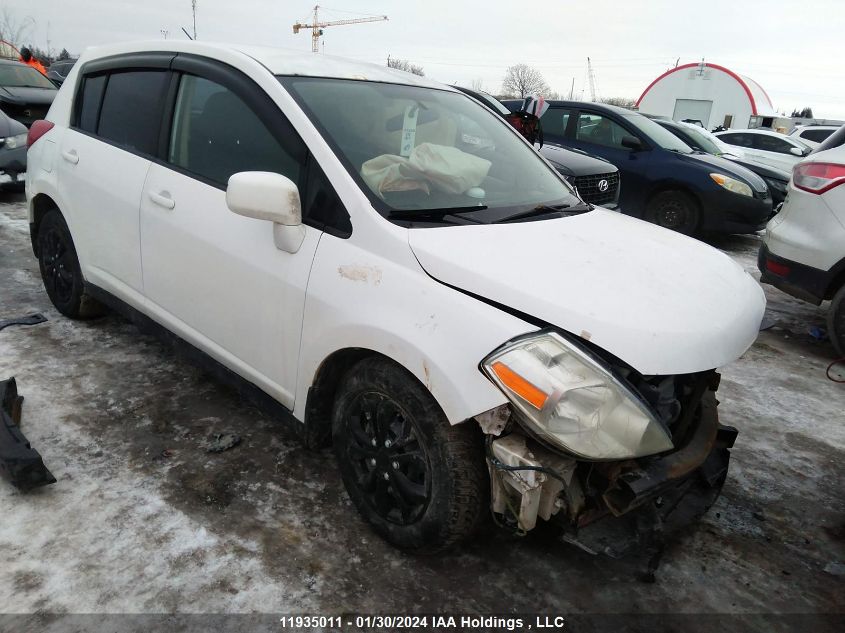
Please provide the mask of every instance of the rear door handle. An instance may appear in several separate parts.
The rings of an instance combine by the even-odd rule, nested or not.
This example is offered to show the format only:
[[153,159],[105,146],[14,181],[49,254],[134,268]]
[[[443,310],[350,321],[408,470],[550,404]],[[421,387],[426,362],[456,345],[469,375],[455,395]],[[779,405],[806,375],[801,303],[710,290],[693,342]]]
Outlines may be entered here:
[[73,164],[78,164],[79,160],[79,156],[75,150],[70,150],[68,151],[63,151],[62,156],[65,160]]
[[163,191],[158,193],[150,191],[149,194],[149,198],[156,204],[167,209],[171,209],[172,210],[175,206],[175,202],[170,196],[169,192]]

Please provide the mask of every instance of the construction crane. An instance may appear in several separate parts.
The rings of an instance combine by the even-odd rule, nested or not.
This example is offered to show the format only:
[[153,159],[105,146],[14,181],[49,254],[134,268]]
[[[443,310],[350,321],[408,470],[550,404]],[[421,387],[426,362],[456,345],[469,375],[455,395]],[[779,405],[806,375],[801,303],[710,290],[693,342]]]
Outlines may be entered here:
[[596,97],[595,74],[591,62],[590,57],[587,57],[588,78],[591,97],[591,101],[594,102],[596,101]]
[[366,22],[385,21],[389,18],[385,15],[349,19],[320,22],[318,16],[319,4],[313,9],[313,21],[311,24],[297,23],[293,25],[293,30],[294,34],[299,33],[301,29],[311,29],[312,37],[312,52],[317,53],[319,50],[319,39],[323,34],[323,29],[330,26],[364,23]]

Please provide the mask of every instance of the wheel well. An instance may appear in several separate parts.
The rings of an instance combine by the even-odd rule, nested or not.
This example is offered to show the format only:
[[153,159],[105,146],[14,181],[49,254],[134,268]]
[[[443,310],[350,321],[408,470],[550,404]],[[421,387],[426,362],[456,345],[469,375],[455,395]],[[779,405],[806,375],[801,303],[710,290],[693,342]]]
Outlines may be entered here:
[[307,396],[305,416],[305,444],[311,448],[318,448],[329,445],[331,441],[331,422],[332,410],[336,394],[342,379],[349,369],[361,360],[370,356],[383,356],[372,350],[361,348],[349,348],[334,352],[323,361],[317,371]]
[[686,195],[694,202],[700,215],[701,209],[701,203],[697,196],[686,186],[676,183],[661,183],[656,186],[649,194],[646,201],[646,207],[650,204],[654,197],[661,193],[669,191],[677,191]]
[[37,194],[31,203],[33,211],[33,220],[30,227],[30,235],[34,254],[38,257],[38,252],[37,237],[41,221],[48,211],[58,208],[55,202],[46,194]]
[[828,285],[825,294],[824,299],[831,299],[842,286],[845,286],[845,260],[842,261],[834,267],[838,267],[841,266],[841,270],[838,271]]

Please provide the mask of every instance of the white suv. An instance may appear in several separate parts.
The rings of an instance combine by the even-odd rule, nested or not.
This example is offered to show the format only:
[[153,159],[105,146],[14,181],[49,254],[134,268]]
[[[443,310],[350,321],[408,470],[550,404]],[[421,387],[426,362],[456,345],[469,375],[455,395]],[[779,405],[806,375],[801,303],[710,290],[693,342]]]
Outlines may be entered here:
[[381,535],[404,549],[435,550],[467,537],[491,509],[515,530],[530,530],[540,518],[554,521],[588,548],[588,523],[613,515],[644,518],[623,524],[659,527],[686,503],[703,511],[719,494],[736,430],[719,424],[716,410],[717,368],[736,359],[754,342],[765,305],[762,289],[739,265],[709,246],[644,222],[584,204],[557,173],[506,121],[466,95],[427,79],[387,68],[277,50],[162,41],[112,46],[86,52],[65,82],[47,116],[31,128],[27,190],[33,241],[48,295],[60,312],[73,318],[92,314],[101,302],[178,336],[238,380],[270,396],[280,418],[294,422],[311,445],[331,440],[346,488],[356,507]]
[[845,185],[845,129],[845,125],[826,140],[803,161],[794,167],[786,198],[780,212],[768,223],[758,262],[763,282],[772,284],[790,294],[818,305],[825,300],[832,300],[828,312],[828,332],[832,343],[839,354],[845,358]]

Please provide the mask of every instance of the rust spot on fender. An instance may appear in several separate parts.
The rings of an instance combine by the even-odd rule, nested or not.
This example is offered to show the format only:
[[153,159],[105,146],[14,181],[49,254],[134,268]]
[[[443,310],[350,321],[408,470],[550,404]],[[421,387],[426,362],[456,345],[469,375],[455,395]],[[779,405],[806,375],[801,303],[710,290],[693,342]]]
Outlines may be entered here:
[[354,281],[361,281],[367,283],[372,283],[379,286],[382,278],[382,272],[380,268],[371,266],[359,265],[344,265],[338,267],[338,272],[341,277]]
[[423,369],[425,377],[425,385],[428,390],[431,391],[430,371],[425,361],[423,361]]

